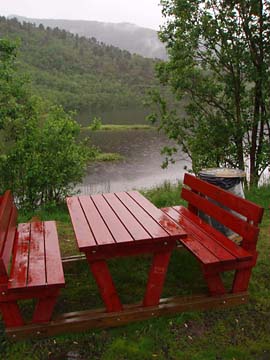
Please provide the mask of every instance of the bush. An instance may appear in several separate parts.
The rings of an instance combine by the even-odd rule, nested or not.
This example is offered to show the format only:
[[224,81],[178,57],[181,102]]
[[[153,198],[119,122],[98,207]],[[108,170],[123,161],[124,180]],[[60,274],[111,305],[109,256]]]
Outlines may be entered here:
[[76,141],[80,131],[80,126],[72,119],[71,114],[66,113],[60,106],[54,106],[49,109],[47,114],[33,117],[21,124],[20,132],[16,141],[0,159],[0,179],[2,187],[2,191],[9,188],[13,191],[19,206],[29,209],[35,208],[46,203],[58,203],[71,193],[75,185],[80,182],[84,174],[88,157],[88,148],[83,143]]

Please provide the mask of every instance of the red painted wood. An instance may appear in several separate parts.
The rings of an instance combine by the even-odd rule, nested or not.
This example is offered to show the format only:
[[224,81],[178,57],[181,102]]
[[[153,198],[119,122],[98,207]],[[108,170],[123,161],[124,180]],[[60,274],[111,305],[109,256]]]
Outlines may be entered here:
[[107,312],[117,312],[122,310],[123,308],[114,284],[108,267],[105,261],[100,260],[94,262],[88,261],[94,277],[98,286],[100,293],[105,305]]
[[0,310],[2,314],[3,320],[7,328],[10,327],[15,327],[24,325],[24,322],[21,316],[19,308],[16,301],[12,301],[14,302],[5,303],[1,303],[0,301]]
[[263,208],[247,200],[233,194],[214,185],[208,183],[193,176],[189,174],[185,174],[184,181],[183,183],[189,186],[191,189],[201,193],[214,200],[246,217],[248,219],[254,221],[255,225],[261,222],[263,214]]
[[5,244],[6,234],[8,230],[9,222],[13,206],[13,199],[10,191],[6,191],[2,199],[1,205],[0,208],[0,257],[2,257],[3,252]]
[[92,261],[110,259],[115,257],[119,257],[134,256],[144,254],[152,254],[155,252],[165,251],[174,249],[176,246],[177,240],[171,241],[166,241],[162,239],[151,239],[147,241],[135,241],[132,243],[123,243],[116,245],[118,246],[110,247],[102,246],[93,251],[89,251],[88,255]]
[[4,248],[2,253],[2,257],[4,265],[6,269],[7,274],[8,272],[8,268],[10,261],[14,242],[16,233],[16,225],[18,214],[17,215],[17,210],[15,206],[13,206],[12,209],[11,215],[9,221],[8,230],[6,234],[6,239]]
[[195,224],[201,228],[204,232],[210,236],[215,239],[215,241],[219,243],[223,246],[232,254],[236,257],[238,261],[242,261],[251,260],[252,256],[252,255],[240,246],[236,244],[230,239],[225,236],[208,224],[206,223],[198,217],[189,212],[186,208],[180,206],[174,207],[173,208],[179,212],[180,216],[184,216],[190,220]]
[[246,291],[248,288],[251,275],[252,271],[252,268],[250,267],[247,268],[239,270],[236,270],[233,283],[232,289],[232,293],[238,293],[236,292]]
[[78,197],[69,197],[71,198],[67,198],[67,204],[75,234],[75,235],[79,249],[82,251],[90,246],[96,246],[96,242],[94,237],[89,226],[81,205],[80,205]]
[[128,209],[122,203],[116,196],[116,195],[112,193],[107,193],[109,194],[102,194],[105,199],[110,205],[113,210],[121,220],[124,225],[132,236],[134,240],[146,240],[150,238],[151,238],[151,236],[142,226],[135,218]]
[[244,221],[240,218],[220,207],[206,199],[184,188],[182,190],[182,198],[187,201],[193,204],[196,204],[196,207],[205,213],[209,215],[218,221],[244,238],[246,242],[256,242],[259,232],[258,228]]
[[177,212],[174,208],[168,208],[163,210],[174,219],[184,228],[188,231],[189,236],[193,237],[198,241],[207,249],[215,255],[221,262],[226,261],[235,261],[236,257],[232,254],[213,238],[206,232],[203,231],[198,225],[193,223],[190,219]]
[[45,251],[46,263],[46,280],[48,285],[55,285],[64,286],[65,282],[60,250],[59,248],[59,244],[56,225],[55,221],[46,221],[44,224]]
[[138,192],[136,191],[131,191],[127,194],[138,203],[158,224],[162,226],[165,231],[171,235],[181,236],[185,234],[185,233],[181,227],[181,226],[176,225],[174,221],[171,221],[170,217],[165,216],[163,211],[162,211],[156,207],[147,199]]
[[46,279],[45,256],[45,249],[43,227],[43,222],[31,222],[31,233],[29,251],[29,263],[28,268],[27,287],[35,287],[44,286],[46,283]]
[[148,279],[145,296],[144,297],[143,306],[151,306],[158,305],[160,300],[166,275],[169,262],[171,254],[171,250],[166,252],[155,253],[153,259]]
[[[110,231],[113,236],[116,243],[129,242],[133,242],[134,240],[130,234],[126,229],[118,217],[103,197],[102,195],[93,195],[91,197],[94,203],[102,217],[104,221],[110,230]],[[112,246],[114,245],[113,243]]]
[[120,193],[115,193],[116,195],[120,200],[129,210],[137,220],[146,230],[151,236],[153,238],[170,238],[169,233],[164,230],[153,218],[148,215],[148,213],[129,196],[128,193],[122,192],[118,192]]
[[213,296],[222,295],[226,293],[226,289],[225,288],[222,280],[221,279],[220,274],[216,273],[207,273],[209,274],[204,274],[204,277],[206,281],[208,287],[209,293]]
[[93,234],[95,238],[95,240],[98,245],[107,244],[111,244],[115,242],[113,237],[108,229],[108,228],[97,209],[90,196],[80,196],[79,201],[84,211],[85,216],[87,220]]
[[32,321],[34,323],[45,323],[50,321],[52,316],[55,305],[57,300],[58,294],[57,292],[56,295],[52,297],[49,297],[39,298],[37,303],[35,309]]
[[28,223],[18,224],[18,229],[15,240],[14,247],[14,252],[11,270],[9,284],[9,288],[19,288],[23,287],[23,288],[27,286],[28,259],[30,242],[30,224]]

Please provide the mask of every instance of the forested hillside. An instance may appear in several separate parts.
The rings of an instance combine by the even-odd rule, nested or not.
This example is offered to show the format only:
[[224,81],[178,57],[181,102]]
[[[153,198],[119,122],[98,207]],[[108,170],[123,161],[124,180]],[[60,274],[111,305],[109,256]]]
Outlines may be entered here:
[[76,110],[89,109],[93,112],[101,110],[124,108],[141,104],[142,99],[146,89],[154,84],[154,61],[137,55],[132,55],[127,51],[100,43],[94,38],[89,39],[55,28],[46,28],[42,25],[37,26],[26,22],[21,23],[15,19],[8,19],[0,16],[0,37],[7,37],[11,39],[17,39],[20,43],[19,65],[23,72],[27,71],[32,76],[34,91],[53,102],[60,103],[68,110],[72,109]]
[[138,26],[134,24],[126,23],[112,23],[95,21],[77,20],[47,19],[39,19],[23,17],[17,15],[13,15],[9,17],[16,17],[21,23],[22,21],[34,23],[37,25],[42,24],[46,27],[48,26],[52,28],[57,27],[81,36],[90,37],[96,37],[97,40],[109,45],[111,45],[127,50],[132,53],[136,53],[145,57],[154,58],[167,59],[167,53],[164,44],[160,41],[156,30],[151,29]]

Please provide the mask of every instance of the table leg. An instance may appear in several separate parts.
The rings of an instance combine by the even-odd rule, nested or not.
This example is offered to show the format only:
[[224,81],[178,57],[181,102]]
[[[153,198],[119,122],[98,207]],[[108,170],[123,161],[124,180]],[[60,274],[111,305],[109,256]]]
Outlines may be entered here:
[[94,261],[95,262],[88,260],[89,265],[99,289],[100,293],[105,305],[108,312],[117,312],[122,310],[123,308],[116,289],[114,284],[106,261],[102,260]]
[[165,279],[170,258],[172,251],[167,251],[165,252],[155,253],[153,259],[150,271],[146,290],[143,303],[144,306],[151,306],[158,305],[162,292]]

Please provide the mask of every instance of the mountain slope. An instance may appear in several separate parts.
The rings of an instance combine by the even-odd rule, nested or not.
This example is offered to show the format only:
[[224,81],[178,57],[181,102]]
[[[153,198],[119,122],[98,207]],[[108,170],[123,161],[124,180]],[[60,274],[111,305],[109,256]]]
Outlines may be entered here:
[[57,27],[81,36],[84,36],[88,38],[95,37],[98,41],[103,42],[108,45],[112,45],[128,51],[132,53],[136,53],[145,57],[153,58],[166,59],[166,51],[164,46],[158,38],[156,30],[140,27],[136,25],[128,23],[108,23],[95,21],[48,19],[38,19],[23,17],[15,15],[11,15],[10,17],[16,17],[21,23],[22,21],[34,23],[37,25],[43,24],[43,26],[53,28]]
[[11,39],[19,39],[21,44],[19,58],[21,64],[22,72],[26,70],[31,74],[35,91],[51,101],[63,104],[65,108],[80,111],[84,109],[90,110],[91,114],[103,110],[126,108],[133,106],[141,105],[146,90],[154,84],[154,61],[137,55],[132,55],[115,47],[98,43],[95,38],[89,39],[58,29],[44,28],[41,24],[38,28],[34,24],[18,22],[15,18],[9,20],[0,16],[0,37],[7,37]]

